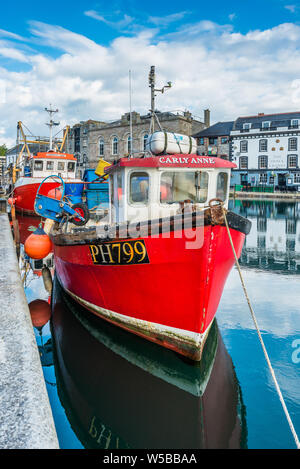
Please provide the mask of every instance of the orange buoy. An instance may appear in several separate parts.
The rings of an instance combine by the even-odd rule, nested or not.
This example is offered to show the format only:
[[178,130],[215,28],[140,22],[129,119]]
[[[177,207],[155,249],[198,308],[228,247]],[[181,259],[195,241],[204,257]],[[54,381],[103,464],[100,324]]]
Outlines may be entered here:
[[58,200],[61,200],[62,196],[62,194],[60,190],[58,189],[60,188],[53,188],[55,189],[51,189],[48,193],[47,195],[50,199],[51,198]]
[[31,317],[32,322],[34,327],[41,327],[45,325],[49,320],[51,316],[51,308],[48,302],[44,300],[37,299],[29,303],[29,309]]
[[50,253],[52,249],[52,245],[51,241],[49,237],[42,228],[37,228],[26,240],[24,244],[24,248],[26,253],[30,258],[35,259],[42,259],[46,257]]

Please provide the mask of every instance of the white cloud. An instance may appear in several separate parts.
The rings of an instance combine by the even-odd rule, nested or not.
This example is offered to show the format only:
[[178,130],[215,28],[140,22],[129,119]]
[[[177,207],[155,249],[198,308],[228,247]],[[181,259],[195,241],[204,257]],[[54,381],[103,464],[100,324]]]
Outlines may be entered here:
[[102,22],[114,28],[121,29],[122,29],[130,24],[134,21],[134,18],[133,18],[126,14],[124,14],[123,18],[117,21],[113,21],[109,20],[95,11],[93,10],[89,10],[84,12],[85,15]]
[[297,8],[297,6],[295,5],[285,5],[284,8],[288,10],[292,13],[295,13]]
[[[11,142],[15,139],[17,121],[22,120],[34,133],[44,135],[47,131],[43,110],[50,102],[60,109],[60,121],[71,124],[85,119],[114,120],[129,109],[128,84],[128,71],[132,69],[133,107],[138,112],[147,113],[149,108],[148,72],[151,65],[156,65],[157,83],[158,88],[170,80],[174,85],[170,91],[157,97],[157,107],[162,110],[189,109],[197,116],[202,116],[204,108],[210,108],[212,121],[235,119],[238,115],[247,115],[259,112],[270,112],[300,110],[300,26],[292,23],[285,23],[269,29],[250,31],[246,34],[234,32],[231,25],[222,25],[209,21],[202,21],[195,24],[186,24],[171,35],[159,36],[159,29],[144,29],[137,34],[129,36],[121,35],[106,47],[85,36],[58,26],[37,22],[30,22],[30,42],[39,52],[25,47],[21,41],[0,43],[0,51],[10,62],[17,61],[19,65],[16,71],[0,67],[1,89],[5,91],[5,102],[0,98],[0,127],[6,131],[0,134],[0,143]],[[55,58],[43,52],[43,45],[55,49]]]

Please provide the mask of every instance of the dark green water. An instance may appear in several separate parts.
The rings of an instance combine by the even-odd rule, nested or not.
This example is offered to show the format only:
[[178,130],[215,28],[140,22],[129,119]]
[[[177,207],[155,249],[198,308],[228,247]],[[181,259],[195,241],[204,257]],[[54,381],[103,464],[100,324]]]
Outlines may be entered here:
[[[40,350],[43,369],[61,448],[201,448],[205,447],[280,448],[296,448],[271,377],[247,306],[236,267],[228,278],[217,314],[217,323],[212,330],[201,366],[195,366],[164,349],[88,316],[60,291],[59,284],[55,286],[53,320],[34,330]],[[244,278],[263,338],[289,411],[297,432],[300,433],[300,219],[300,204],[269,202],[236,202],[230,208],[252,220],[252,229],[246,240],[240,261]],[[36,299],[48,300],[41,276],[30,270],[26,282],[26,295],[29,303]]]

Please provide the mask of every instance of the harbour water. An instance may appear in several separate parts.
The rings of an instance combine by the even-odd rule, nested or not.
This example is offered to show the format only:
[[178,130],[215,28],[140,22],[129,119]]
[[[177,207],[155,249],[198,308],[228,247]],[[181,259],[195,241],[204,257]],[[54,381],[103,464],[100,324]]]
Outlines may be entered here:
[[[279,400],[254,327],[236,268],[233,269],[227,281],[217,313],[217,320],[208,339],[202,363],[196,366],[174,354],[90,316],[65,296],[56,281],[52,299],[52,320],[48,320],[49,306],[49,293],[45,290],[41,272],[42,263],[26,263],[25,293],[31,309],[37,305],[44,311],[44,320],[34,328],[60,445],[62,449],[89,448],[204,448],[208,447],[249,448],[295,448],[295,444]],[[252,220],[252,229],[246,240],[240,261],[245,282],[273,367],[298,435],[300,429],[300,204],[274,201],[231,201],[231,209]],[[19,218],[22,243],[30,233],[29,228],[40,221],[36,218]],[[52,268],[50,255],[47,264]],[[38,305],[32,301],[44,300]]]

